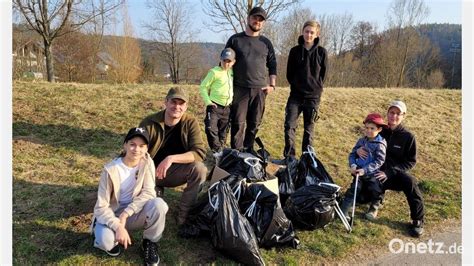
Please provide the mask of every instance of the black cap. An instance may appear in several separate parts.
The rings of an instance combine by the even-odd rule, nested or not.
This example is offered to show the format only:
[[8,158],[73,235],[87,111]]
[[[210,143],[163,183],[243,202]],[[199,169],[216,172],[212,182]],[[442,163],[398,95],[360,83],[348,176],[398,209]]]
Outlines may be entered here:
[[149,142],[149,138],[150,139],[148,131],[145,128],[141,127],[137,127],[135,128],[131,128],[128,132],[124,140],[124,143],[137,136],[142,137],[148,146]]
[[265,20],[267,19],[267,15],[265,11],[262,7],[257,6],[257,7],[252,8],[250,11],[248,16],[257,15],[263,17],[264,21]]

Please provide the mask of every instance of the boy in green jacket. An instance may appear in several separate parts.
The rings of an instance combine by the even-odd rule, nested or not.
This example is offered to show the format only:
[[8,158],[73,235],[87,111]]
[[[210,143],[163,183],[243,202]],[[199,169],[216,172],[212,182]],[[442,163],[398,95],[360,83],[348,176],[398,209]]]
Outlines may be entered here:
[[233,93],[233,74],[232,67],[235,62],[235,53],[233,49],[229,48],[225,48],[221,53],[219,66],[210,69],[207,75],[201,83],[200,86],[200,94],[206,106],[206,115],[204,119],[207,138],[210,149],[215,153],[220,151],[225,144],[228,127],[230,111],[230,105],[232,101]]

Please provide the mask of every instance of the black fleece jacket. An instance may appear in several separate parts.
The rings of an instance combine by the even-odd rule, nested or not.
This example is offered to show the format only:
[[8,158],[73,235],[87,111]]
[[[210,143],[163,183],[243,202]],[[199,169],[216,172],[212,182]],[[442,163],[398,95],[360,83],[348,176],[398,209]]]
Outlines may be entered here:
[[385,127],[380,134],[387,142],[386,157],[385,162],[381,169],[389,177],[399,172],[404,172],[409,170],[415,166],[416,162],[416,153],[417,153],[415,136],[401,125],[400,125],[392,131],[390,128],[385,129]]
[[299,36],[298,41],[298,45],[292,48],[289,54],[287,68],[287,79],[290,84],[290,97],[320,99],[323,89],[323,84],[326,76],[328,59],[326,48],[319,46],[319,37],[314,40],[314,45],[308,50],[304,48],[304,40],[303,36]]

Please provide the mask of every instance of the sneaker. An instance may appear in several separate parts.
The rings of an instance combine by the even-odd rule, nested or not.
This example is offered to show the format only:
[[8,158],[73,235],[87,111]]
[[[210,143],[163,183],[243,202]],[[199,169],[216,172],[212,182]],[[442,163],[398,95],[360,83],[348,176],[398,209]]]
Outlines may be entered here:
[[164,187],[160,186],[156,186],[155,188],[157,197],[163,197],[164,195]]
[[157,244],[147,239],[143,239],[142,246],[144,261],[145,265],[152,265],[154,266],[159,264],[160,260],[159,256],[158,255],[158,251]]
[[380,204],[379,203],[375,203],[370,205],[369,209],[365,215],[365,218],[370,221],[374,221],[377,217],[379,208],[380,208]]
[[420,237],[423,233],[424,232],[423,225],[424,224],[423,220],[413,220],[413,221],[410,228],[409,232],[411,236],[416,237]]
[[109,256],[116,257],[120,255],[121,251],[121,249],[119,245],[114,246],[111,250],[107,251],[105,251]]

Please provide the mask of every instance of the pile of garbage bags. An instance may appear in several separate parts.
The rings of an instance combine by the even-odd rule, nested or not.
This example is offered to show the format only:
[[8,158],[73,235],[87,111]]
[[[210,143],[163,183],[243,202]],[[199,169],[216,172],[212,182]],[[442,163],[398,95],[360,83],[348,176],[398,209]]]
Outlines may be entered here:
[[224,149],[216,166],[226,171],[228,175],[211,184],[207,192],[199,197],[196,204],[192,209],[180,235],[186,238],[204,236],[210,238],[214,247],[231,258],[243,264],[264,265],[263,261],[258,248],[287,247],[297,248],[299,244],[294,225],[301,229],[310,230],[323,227],[333,220],[335,215],[335,207],[340,187],[333,184],[332,179],[316,156],[314,151],[310,146],[299,160],[287,160],[287,167],[280,168],[274,176],[265,171],[268,153],[248,153],[230,149]]

